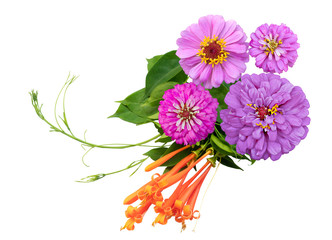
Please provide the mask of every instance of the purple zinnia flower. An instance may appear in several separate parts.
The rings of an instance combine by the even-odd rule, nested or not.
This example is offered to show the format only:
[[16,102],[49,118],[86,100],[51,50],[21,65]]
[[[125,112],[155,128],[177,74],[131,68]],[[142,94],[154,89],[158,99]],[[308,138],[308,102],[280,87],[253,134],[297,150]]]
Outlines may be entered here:
[[184,71],[193,81],[197,85],[202,83],[205,88],[219,87],[224,80],[227,83],[232,83],[239,79],[241,75],[246,69],[245,63],[249,61],[248,47],[248,43],[245,42],[247,38],[241,27],[234,21],[225,21],[222,16],[216,15],[209,15],[199,19],[198,24],[192,24],[185,30],[180,33],[182,37],[177,40],[178,49],[176,55],[181,58],[180,64]]
[[309,103],[304,93],[300,87],[294,86],[286,79],[273,74],[263,74],[244,75],[240,81],[230,87],[230,91],[225,98],[225,102],[229,108],[225,110],[221,110],[220,116],[223,121],[221,127],[226,134],[226,141],[231,144],[236,144],[236,149],[239,154],[249,154],[252,159],[266,159],[269,157],[273,160],[279,159],[282,154],[290,152],[300,141],[306,137],[310,120],[308,116]]
[[268,24],[264,24],[257,28],[255,32],[251,34],[250,48],[249,52],[251,56],[256,58],[256,66],[263,69],[266,72],[277,73],[281,73],[288,70],[288,66],[292,68],[298,56],[297,51],[300,45],[297,42],[297,35],[292,32],[289,27],[284,24],[278,25],[273,24],[269,25]]
[[160,102],[159,111],[159,122],[164,131],[165,135],[169,136],[179,144],[192,145],[206,138],[211,133],[214,131],[214,127],[217,117],[217,111],[218,103],[217,99],[212,98],[209,92],[199,85],[198,86],[193,83],[186,83],[181,85],[175,85],[175,87],[166,91],[163,97],[164,100]]

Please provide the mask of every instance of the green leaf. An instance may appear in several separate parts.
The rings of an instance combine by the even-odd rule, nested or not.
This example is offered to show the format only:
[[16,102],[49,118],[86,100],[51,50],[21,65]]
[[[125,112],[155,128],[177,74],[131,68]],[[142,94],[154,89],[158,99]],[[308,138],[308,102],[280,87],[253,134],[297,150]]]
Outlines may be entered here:
[[[124,99],[121,103],[116,113],[109,117],[118,117],[124,120],[132,123],[141,124],[149,122],[158,119],[158,109],[159,103],[153,102],[149,102],[146,100],[144,98],[145,89],[143,88],[131,94]],[[137,120],[134,119],[137,118]]]
[[132,112],[139,116],[144,118],[148,118],[158,113],[159,101],[152,101],[144,100],[144,89],[142,89],[127,97],[122,103],[123,104],[127,106]]
[[[185,74],[183,70],[181,70],[175,77],[174,77],[169,81],[177,82],[178,84],[182,84],[186,82],[188,79],[188,75]],[[182,69],[182,67],[180,68]]]
[[216,135],[211,135],[211,143],[214,149],[218,152],[223,155],[226,155],[233,154],[233,150],[229,144],[224,142],[220,140],[221,139],[215,136]]
[[168,148],[161,147],[160,148],[156,148],[152,149],[149,151],[143,154],[144,155],[149,157],[153,160],[155,161],[162,157],[165,152],[167,149]]
[[157,112],[154,114],[147,117],[152,120],[157,120],[159,115],[159,112]]
[[164,133],[162,136],[155,141],[156,142],[166,143],[174,141],[170,138],[172,137],[166,136]]
[[224,156],[218,159],[218,161],[222,164],[228,167],[242,170],[242,171],[244,170],[237,165],[235,163],[229,156]]
[[170,171],[173,167],[174,166],[168,166],[170,167],[166,167],[163,172],[163,174],[164,174]]
[[123,100],[122,99],[121,103],[127,105],[132,103],[141,102],[143,101],[143,98],[145,90],[144,88],[141,89],[129,95]]
[[159,134],[164,134],[163,129],[162,129],[160,124],[158,123],[160,122],[153,122],[154,125],[157,130],[158,130]]
[[157,61],[158,63],[158,60],[164,55],[157,55],[152,58],[151,59],[147,59],[147,63],[148,61],[147,68],[149,72],[153,66],[154,66]]
[[176,82],[171,81],[167,82],[166,82],[159,85],[152,91],[149,99],[151,99],[148,101],[160,100],[158,101],[162,100],[162,98],[166,90],[174,88],[175,85],[179,83]]
[[230,145],[233,150],[233,152],[232,156],[238,159],[247,159],[245,160],[254,161],[252,160],[245,155],[240,154],[236,152],[236,145]]
[[137,91],[131,94],[122,101],[120,102],[124,105],[132,112],[138,116],[144,118],[153,120],[157,120],[159,112],[158,109],[159,106],[163,96],[166,90],[167,90],[174,87],[177,83],[175,82],[165,82],[167,83],[163,83],[158,86],[152,91],[151,95],[152,96],[147,99],[144,98],[145,93],[145,89],[144,88]]
[[162,83],[170,81],[174,78],[175,82],[183,82],[187,80],[187,75],[183,71],[179,63],[179,58],[175,55],[176,51],[170,51],[162,56],[155,62],[156,59],[152,60],[150,66],[153,64],[146,77],[146,81],[145,98],[148,98],[152,92],[156,87]]
[[161,129],[161,125],[157,122],[153,122],[153,123],[155,127],[161,135],[155,142],[159,142],[166,143],[173,141],[171,138],[171,137],[165,135],[162,128]]
[[238,159],[242,159],[249,160],[253,165],[254,161],[249,158],[245,155],[244,155],[237,153],[236,149],[236,145],[231,145],[226,141],[224,136],[219,132],[217,132],[218,136],[217,138],[215,135],[211,135],[211,143],[214,149],[222,155],[229,155],[233,157]]
[[217,99],[219,103],[219,107],[222,109],[227,109],[228,107],[226,103],[225,104],[224,99],[226,95],[229,91],[229,90],[225,85],[221,84],[220,87],[216,88],[209,89],[209,91],[212,97]]
[[188,77],[183,71],[179,64],[179,58],[175,55],[175,51],[172,51],[163,55],[159,55],[147,60],[148,62],[148,72],[146,80],[146,83],[149,89],[143,88],[131,94],[121,101],[119,101],[120,105],[115,114],[109,117],[118,117],[126,121],[137,124],[144,124],[158,119],[159,114],[158,107],[166,90],[173,88],[176,84],[185,82]]
[[107,118],[110,118],[117,117],[125,121],[136,124],[138,125],[143,124],[150,122],[151,122],[151,120],[141,117],[131,111],[128,107],[123,104],[120,104],[120,105],[116,112],[112,115]]

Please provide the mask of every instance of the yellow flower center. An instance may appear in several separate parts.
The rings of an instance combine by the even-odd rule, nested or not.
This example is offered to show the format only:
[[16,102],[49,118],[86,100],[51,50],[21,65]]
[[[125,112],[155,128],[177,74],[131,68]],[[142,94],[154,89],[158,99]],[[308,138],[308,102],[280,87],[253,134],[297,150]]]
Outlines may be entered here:
[[[278,109],[279,106],[276,104],[270,109],[264,106],[260,107],[257,107],[256,104],[248,104],[246,105],[252,108],[256,111],[256,115],[259,119],[263,121],[264,120],[266,116],[277,115],[277,113],[281,113]],[[270,129],[270,127],[268,123],[266,126],[262,125],[262,123],[256,123],[256,125],[262,127],[260,128],[266,129],[264,128]],[[275,124],[273,120],[272,124]]]
[[267,44],[263,45],[263,48],[267,48],[265,50],[266,55],[270,54],[268,53],[274,54],[274,52],[277,48],[278,46],[282,44],[282,42],[280,39],[277,43],[273,38],[272,40],[266,39],[264,40],[266,43]]
[[204,37],[204,39],[201,43],[200,45],[201,47],[198,51],[197,55],[201,57],[201,62],[205,62],[207,64],[211,64],[213,68],[215,65],[220,63],[221,64],[225,61],[229,54],[228,52],[224,51],[225,46],[226,48],[226,43],[224,39],[218,39],[218,37],[213,37],[215,38],[210,39],[210,37]]

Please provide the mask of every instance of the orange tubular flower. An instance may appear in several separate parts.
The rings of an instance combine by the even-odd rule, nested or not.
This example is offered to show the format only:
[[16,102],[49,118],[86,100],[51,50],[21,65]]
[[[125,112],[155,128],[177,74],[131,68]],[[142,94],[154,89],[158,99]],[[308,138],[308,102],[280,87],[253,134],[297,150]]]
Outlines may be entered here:
[[147,172],[152,170],[158,167],[164,163],[168,160],[170,159],[178,153],[190,147],[190,145],[187,145],[183,147],[166,155],[162,157],[156,161],[148,165],[145,169],[146,172],[147,170]]
[[[138,207],[128,206],[128,207],[125,213],[128,219],[124,226],[120,229],[134,230],[134,223],[141,223],[146,212],[152,204],[154,206],[154,211],[158,214],[153,224],[154,225],[157,223],[164,225],[168,220],[174,216],[176,221],[182,223],[182,229],[185,229],[185,220],[190,220],[199,218],[199,212],[194,210],[195,203],[201,186],[212,165],[208,160],[190,179],[185,182],[186,177],[191,169],[207,156],[211,154],[212,150],[208,150],[196,160],[197,154],[193,152],[180,161],[168,172],[162,175],[154,174],[149,182],[130,195],[124,200],[124,204],[131,204],[138,200],[142,200]],[[157,167],[189,146],[186,146],[166,155],[147,167],[145,171],[149,171]],[[180,182],[172,194],[168,199],[164,199],[162,195],[163,190],[173,185],[178,182]],[[186,166],[187,165],[186,169],[181,169]]]

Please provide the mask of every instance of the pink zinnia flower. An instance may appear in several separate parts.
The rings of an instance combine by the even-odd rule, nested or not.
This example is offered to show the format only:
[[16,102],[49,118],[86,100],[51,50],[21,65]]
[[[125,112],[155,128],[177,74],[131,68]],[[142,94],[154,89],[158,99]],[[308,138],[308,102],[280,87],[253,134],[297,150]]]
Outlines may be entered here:
[[247,53],[248,45],[245,41],[247,38],[241,27],[234,21],[225,21],[222,16],[216,15],[209,15],[199,19],[198,24],[193,24],[180,33],[182,37],[177,40],[177,44],[179,47],[176,54],[181,58],[180,63],[184,71],[193,81],[197,85],[202,83],[205,88],[219,87],[222,82],[232,83],[239,79],[241,75],[246,69],[245,63],[249,61],[249,54]]
[[159,122],[164,131],[165,135],[169,136],[179,144],[192,145],[206,138],[211,133],[214,131],[214,127],[217,117],[218,100],[211,97],[210,93],[201,86],[193,83],[186,83],[181,85],[177,85],[172,89],[166,90],[163,98],[164,100],[160,102],[159,111]]
[[239,154],[249,154],[253,160],[266,159],[269,157],[273,160],[279,159],[281,155],[290,152],[300,141],[306,137],[310,120],[308,116],[309,103],[304,93],[300,87],[294,86],[286,79],[273,74],[244,75],[240,81],[230,87],[230,91],[225,98],[225,102],[229,109],[221,110],[220,116],[223,121],[220,126],[226,134],[226,141],[231,144],[236,144],[236,149]]
[[269,25],[268,24],[264,24],[257,28],[255,32],[251,34],[250,48],[249,52],[251,56],[256,58],[256,66],[263,69],[266,72],[277,73],[281,73],[288,70],[288,66],[291,67],[293,66],[298,56],[297,51],[300,45],[297,42],[297,35],[292,32],[289,27],[284,24],[278,25],[273,24]]

